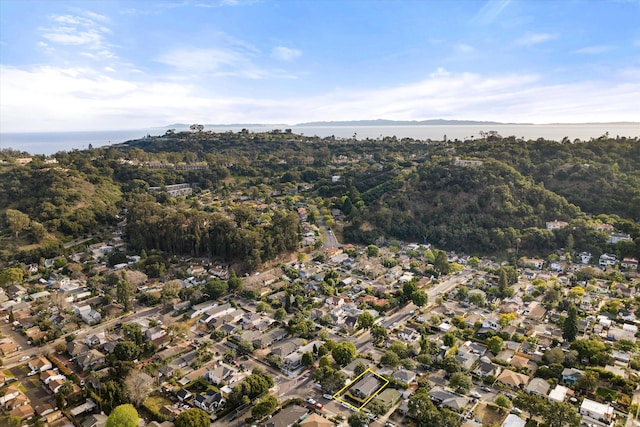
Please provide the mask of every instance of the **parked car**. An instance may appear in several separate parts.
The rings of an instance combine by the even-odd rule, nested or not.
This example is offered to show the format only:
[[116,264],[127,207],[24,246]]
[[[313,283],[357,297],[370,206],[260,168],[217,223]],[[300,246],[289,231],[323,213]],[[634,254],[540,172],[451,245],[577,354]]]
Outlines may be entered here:
[[28,376],[32,376],[38,374],[38,371],[36,370],[32,370],[34,371],[30,371],[27,375]]
[[23,362],[29,360],[30,357],[25,355],[26,356],[22,356],[19,360],[21,362]]
[[323,397],[328,400],[333,400],[333,396],[330,394],[324,394]]
[[316,404],[316,401],[314,399],[310,398],[308,398],[307,401],[309,404],[314,405]]
[[482,396],[476,391],[472,391],[469,393],[471,397],[478,399],[480,399]]

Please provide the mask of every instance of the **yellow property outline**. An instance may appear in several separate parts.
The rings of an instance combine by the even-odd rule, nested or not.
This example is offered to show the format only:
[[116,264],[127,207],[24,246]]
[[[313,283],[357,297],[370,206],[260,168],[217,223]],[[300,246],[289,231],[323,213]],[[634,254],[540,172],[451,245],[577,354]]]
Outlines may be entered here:
[[[390,381],[378,374],[370,368],[367,369],[333,395],[334,399],[342,404],[347,406],[354,410],[359,411],[365,406],[376,396],[388,385]],[[384,384],[377,389],[377,391],[368,398],[364,402],[360,407],[356,407],[345,401],[340,398],[340,396],[344,390],[348,389],[355,384],[356,384],[368,371],[384,382]]]

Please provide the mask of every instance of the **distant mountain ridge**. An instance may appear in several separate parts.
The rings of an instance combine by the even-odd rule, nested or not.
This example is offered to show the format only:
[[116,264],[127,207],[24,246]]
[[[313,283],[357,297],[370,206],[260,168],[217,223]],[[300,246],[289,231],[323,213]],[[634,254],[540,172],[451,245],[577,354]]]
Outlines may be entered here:
[[[289,126],[296,126],[300,127],[307,126],[394,126],[453,125],[532,125],[532,123],[507,123],[492,121],[454,120],[439,119],[419,120],[397,120],[375,119],[373,120],[358,120],[336,121],[324,121],[306,122],[294,124],[252,123],[212,124],[205,124],[204,127],[265,127],[278,126],[282,127]],[[178,123],[168,125],[162,128],[189,128],[190,124]]]
[[337,121],[329,121],[309,122],[296,124],[295,126],[410,126],[433,125],[516,125],[531,124],[529,123],[506,123],[491,121],[457,120],[451,120],[439,119],[402,121],[379,119],[374,120]]
[[[220,124],[205,124],[204,127],[271,127],[275,128],[282,127],[319,127],[342,126],[443,126],[450,125],[454,126],[491,125],[506,126],[504,125],[517,126],[554,125],[587,125],[618,124],[638,124],[640,127],[640,122],[595,122],[573,123],[524,123],[470,120],[439,119],[419,120],[398,120],[375,119],[371,120],[320,121],[304,122],[295,124],[271,123],[242,123]],[[189,128],[191,124],[178,123],[160,127],[165,129],[176,128]]]

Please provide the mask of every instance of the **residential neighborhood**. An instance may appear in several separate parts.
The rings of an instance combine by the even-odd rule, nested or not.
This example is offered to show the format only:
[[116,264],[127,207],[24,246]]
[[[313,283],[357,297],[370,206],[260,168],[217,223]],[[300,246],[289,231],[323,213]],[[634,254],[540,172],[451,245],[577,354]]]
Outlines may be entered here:
[[[144,425],[169,426],[186,409],[199,408],[208,414],[212,425],[261,425],[279,427],[295,425],[345,425],[354,412],[366,414],[370,425],[412,425],[416,414],[413,402],[422,397],[466,426],[524,426],[529,418],[549,422],[526,395],[574,412],[583,425],[609,427],[633,424],[637,407],[638,355],[638,260],[603,254],[597,259],[582,251],[570,259],[563,254],[546,259],[521,258],[515,266],[448,252],[443,265],[436,267],[432,245],[392,241],[367,247],[314,245],[330,229],[307,222],[307,206],[298,206],[304,238],[303,250],[293,259],[237,279],[230,268],[199,257],[176,260],[186,273],[183,279],[147,280],[132,268],[141,259],[132,255],[112,267],[107,261],[109,255],[125,249],[117,229],[110,240],[89,246],[88,253],[70,257],[106,274],[113,272],[135,284],[131,309],[116,300],[105,305],[104,290],[93,286],[87,277],[66,275],[58,259],[43,261],[51,270],[49,277],[13,284],[0,291],[2,317],[0,349],[4,366],[0,376],[0,403],[3,413],[25,424],[100,427],[106,424],[104,391],[116,363],[131,364],[125,388],[137,383]],[[235,389],[256,375],[268,375],[274,384],[265,392],[277,398],[277,405],[264,417],[251,416],[251,403],[237,399]],[[240,280],[237,290],[211,298],[183,298],[198,287]],[[346,356],[335,349],[352,346]],[[330,368],[329,355],[337,362],[337,369]],[[546,225],[555,228],[565,226],[558,221]],[[150,304],[148,295],[160,296]]]

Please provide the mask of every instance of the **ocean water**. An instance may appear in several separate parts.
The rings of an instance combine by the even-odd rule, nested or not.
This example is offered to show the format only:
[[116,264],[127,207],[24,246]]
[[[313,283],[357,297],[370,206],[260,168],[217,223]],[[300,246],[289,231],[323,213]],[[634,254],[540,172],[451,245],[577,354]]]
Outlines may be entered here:
[[[441,140],[446,136],[450,140],[459,139],[480,138],[480,132],[496,131],[503,136],[513,136],[527,140],[541,138],[560,141],[566,136],[572,141],[576,139],[587,140],[607,134],[611,137],[640,137],[640,123],[606,123],[604,124],[558,124],[536,125],[464,125],[384,126],[290,126],[284,125],[262,126],[213,126],[204,128],[216,132],[232,131],[237,132],[244,128],[254,132],[269,131],[277,128],[283,130],[289,128],[295,133],[310,136],[349,138],[355,136],[359,139],[375,139],[393,135],[399,138],[412,138],[420,140]],[[165,134],[166,128],[147,128],[149,129],[73,132],[19,133],[0,133],[0,149],[10,148],[34,154],[43,154],[50,155],[60,151],[70,151],[76,149],[86,149],[90,145],[97,147],[124,142],[129,140],[141,138],[147,135],[156,136]]]

